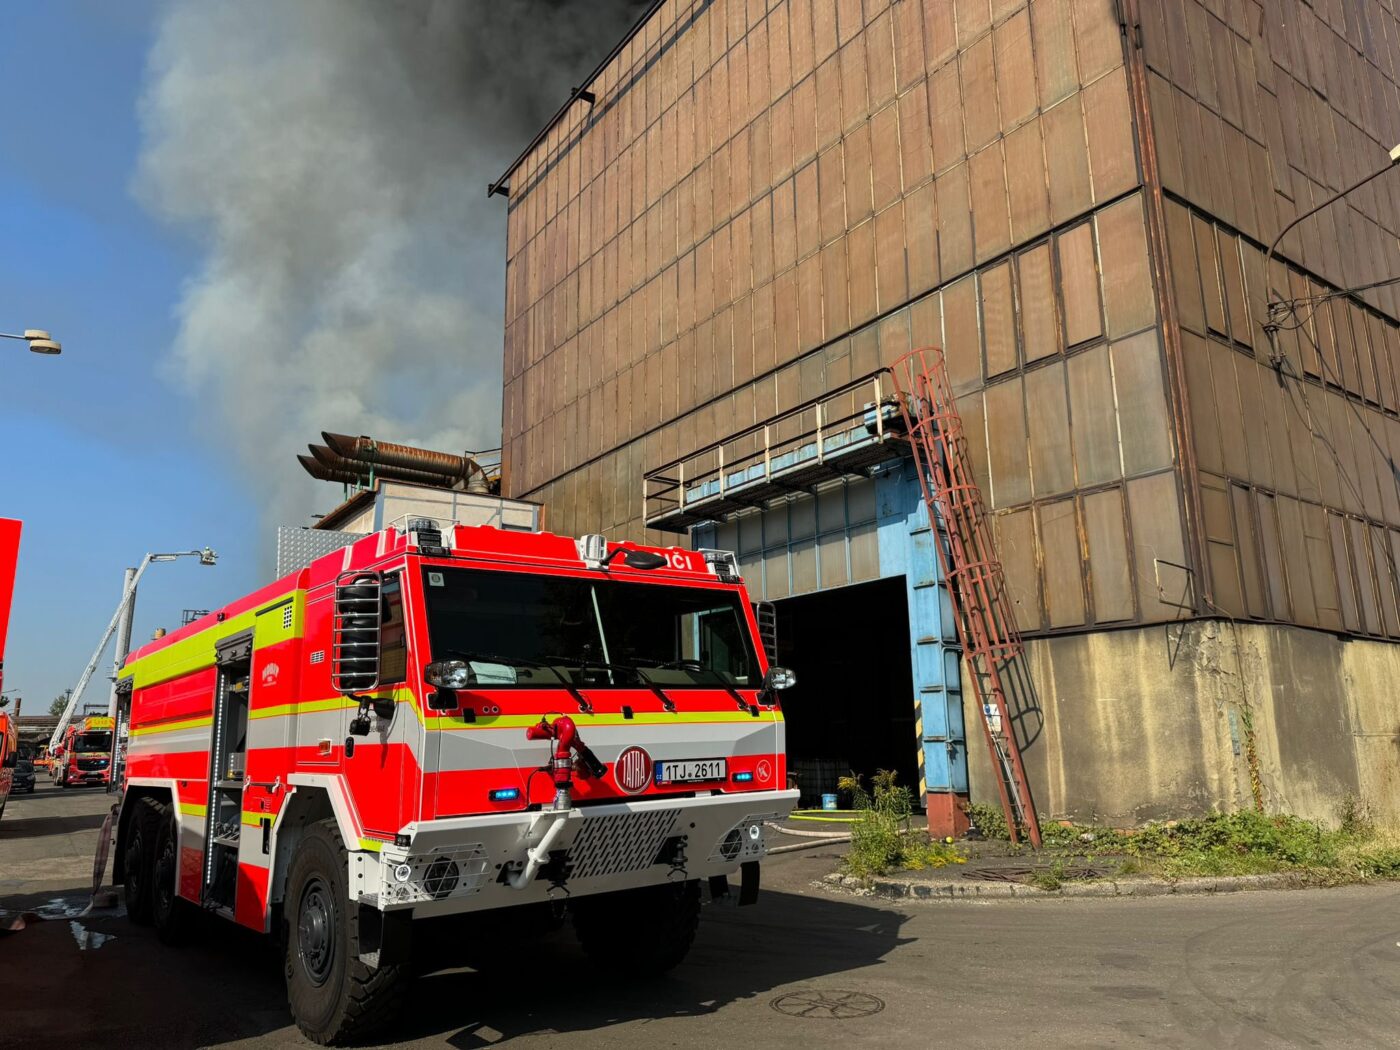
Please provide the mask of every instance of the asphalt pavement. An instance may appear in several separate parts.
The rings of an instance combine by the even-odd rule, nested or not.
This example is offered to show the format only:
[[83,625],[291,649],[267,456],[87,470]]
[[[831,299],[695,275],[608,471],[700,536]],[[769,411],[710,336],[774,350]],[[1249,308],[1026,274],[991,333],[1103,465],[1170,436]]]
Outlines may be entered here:
[[[1216,897],[893,904],[852,897],[812,884],[836,864],[840,847],[822,846],[768,860],[763,895],[755,908],[708,907],[689,960],[667,978],[628,985],[591,970],[566,930],[522,940],[496,930],[465,937],[443,969],[418,979],[391,1046],[648,1050],[669,1047],[853,1048],[862,1047],[1372,1047],[1400,1045],[1400,887],[1390,884],[1332,890],[1265,891]],[[38,795],[14,797],[0,824],[0,907],[11,912],[43,905],[54,918],[0,938],[0,1047],[64,1046],[273,1048],[308,1045],[287,1018],[277,955],[261,937],[213,923],[194,946],[171,950],[118,914],[73,917],[87,901],[92,852],[109,797],[91,788],[62,792],[42,785]]]

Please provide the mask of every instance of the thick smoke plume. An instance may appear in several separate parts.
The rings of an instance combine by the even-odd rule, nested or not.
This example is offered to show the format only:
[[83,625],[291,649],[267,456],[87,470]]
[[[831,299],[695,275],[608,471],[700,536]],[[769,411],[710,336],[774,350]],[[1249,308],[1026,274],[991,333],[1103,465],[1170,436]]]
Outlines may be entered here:
[[293,522],[330,503],[334,492],[302,475],[293,455],[325,429],[452,450],[490,448],[499,442],[505,203],[484,190],[640,12],[638,1],[458,0],[197,0],[167,7],[150,56],[137,191],[156,214],[196,236],[204,252],[202,267],[185,287],[172,355],[177,374],[211,405],[210,423],[256,481],[271,521]]

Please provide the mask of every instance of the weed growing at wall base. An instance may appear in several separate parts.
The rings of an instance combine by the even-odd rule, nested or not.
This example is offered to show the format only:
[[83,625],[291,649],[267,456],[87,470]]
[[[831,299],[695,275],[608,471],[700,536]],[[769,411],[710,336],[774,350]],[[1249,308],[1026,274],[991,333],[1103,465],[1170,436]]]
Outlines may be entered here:
[[[1337,828],[1289,815],[1267,815],[1251,810],[1176,821],[1152,823],[1131,831],[1046,821],[1041,832],[1048,853],[1117,860],[1118,875],[1147,874],[1172,879],[1291,872],[1312,881],[1327,883],[1353,882],[1373,878],[1400,878],[1400,835],[1378,830],[1369,818],[1365,802],[1351,797],[1342,802]],[[1007,840],[1006,824],[995,807],[977,803],[966,807],[970,820],[986,838]]]
[[909,789],[897,784],[895,772],[882,770],[873,777],[871,791],[867,793],[860,777],[854,776],[840,778],[839,790],[849,793],[861,815],[851,828],[851,846],[844,863],[848,873],[862,876],[883,874],[892,870],[914,870],[944,866],[951,863],[963,863],[966,859],[951,846],[931,840],[925,832],[912,830],[909,822],[913,811],[913,797]]

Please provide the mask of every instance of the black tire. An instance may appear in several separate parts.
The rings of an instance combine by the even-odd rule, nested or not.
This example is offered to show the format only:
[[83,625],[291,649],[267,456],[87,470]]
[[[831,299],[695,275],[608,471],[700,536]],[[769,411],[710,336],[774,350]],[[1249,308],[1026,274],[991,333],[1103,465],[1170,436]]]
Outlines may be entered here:
[[289,872],[284,906],[286,951],[284,963],[290,1011],[301,1032],[319,1045],[340,1045],[365,1039],[392,1022],[401,1009],[409,977],[407,963],[370,968],[359,959],[357,915],[347,887],[347,853],[334,820],[325,820],[308,827],[299,844]]
[[178,828],[173,804],[159,805],[155,823],[156,830],[150,886],[151,919],[160,940],[169,945],[179,945],[187,942],[198,914],[193,904],[178,895],[177,886],[180,849]]
[[697,880],[579,898],[572,906],[575,931],[585,952],[596,965],[612,976],[635,979],[659,976],[677,966],[688,954],[698,927],[700,911],[700,886]]
[[136,801],[129,822],[123,846],[123,890],[128,919],[138,925],[151,925],[153,918],[153,877],[155,846],[161,815],[161,806],[156,800],[144,797]]

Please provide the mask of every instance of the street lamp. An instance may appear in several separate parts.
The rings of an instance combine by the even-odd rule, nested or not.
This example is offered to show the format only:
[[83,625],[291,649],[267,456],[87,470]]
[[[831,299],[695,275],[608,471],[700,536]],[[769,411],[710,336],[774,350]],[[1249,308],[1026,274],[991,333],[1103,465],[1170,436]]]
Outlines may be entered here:
[[146,554],[138,568],[126,568],[122,598],[70,697],[50,740],[50,748],[56,746],[79,704],[85,689],[95,672],[102,655],[114,633],[118,633],[117,650],[114,666],[113,686],[109,703],[109,714],[114,713],[116,698],[115,681],[130,649],[131,619],[138,584],[148,567],[155,562],[170,562],[182,557],[196,557],[201,565],[212,566],[217,562],[217,554],[209,546],[198,550]]
[[203,567],[216,565],[218,554],[207,546],[202,549],[168,553],[155,553],[147,554],[138,568],[126,568],[123,591],[124,597],[118,621],[116,650],[114,656],[113,685],[109,701],[109,715],[115,716],[117,703],[116,682],[130,649],[132,622],[137,586],[147,567],[153,563],[173,562],[182,557],[195,557]]
[[22,335],[0,333],[0,338],[24,341],[28,343],[31,352],[46,355],[59,355],[62,351],[61,343],[53,339],[48,331],[36,329],[26,329]]

